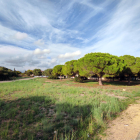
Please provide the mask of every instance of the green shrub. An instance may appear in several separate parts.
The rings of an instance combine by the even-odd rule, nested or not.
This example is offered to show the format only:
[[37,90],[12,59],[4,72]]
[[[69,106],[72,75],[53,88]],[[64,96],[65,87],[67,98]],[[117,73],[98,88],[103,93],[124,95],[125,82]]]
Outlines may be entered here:
[[76,78],[75,76],[74,81],[77,82],[83,83],[85,81],[79,76],[77,77]]
[[56,76],[52,76],[54,75],[50,76],[49,75],[48,79],[58,79],[58,77]]

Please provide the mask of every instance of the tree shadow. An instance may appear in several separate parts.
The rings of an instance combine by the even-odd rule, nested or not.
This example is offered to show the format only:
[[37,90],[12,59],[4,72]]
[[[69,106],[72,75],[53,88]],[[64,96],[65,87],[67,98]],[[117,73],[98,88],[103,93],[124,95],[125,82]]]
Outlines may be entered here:
[[[103,83],[103,85],[111,85],[122,86],[131,86],[140,85],[140,81],[132,81],[131,80],[130,85],[128,85],[128,81],[115,81],[105,80],[107,81],[102,81]],[[99,81],[95,80],[85,80],[84,83],[92,83],[93,81],[93,85],[95,82],[95,84]]]
[[140,81],[132,81],[131,80],[130,85],[128,85],[128,81],[104,81],[103,84],[106,85],[111,85],[122,86],[131,86],[140,85]]
[[90,82],[96,83],[99,81],[97,80],[84,80],[84,83],[92,83]]
[[39,139],[39,137],[43,136],[42,130],[40,130],[42,126],[43,125],[40,125],[42,118],[44,118],[47,113],[48,109],[50,104],[52,104],[52,99],[51,101],[50,97],[42,96],[32,96],[34,97],[22,98],[16,100],[8,101],[4,100],[0,100],[0,126],[1,124],[0,133],[0,138],[3,139],[13,140],[18,139]]
[[[73,139],[78,139],[82,137],[83,133],[87,133],[87,128],[91,122],[91,114],[91,113],[95,106],[96,108],[100,107],[100,103],[95,104],[91,105],[76,105],[70,104],[66,102],[60,103],[55,103],[55,100],[48,96],[34,96],[26,98],[21,98],[16,100],[8,101],[4,100],[0,100],[0,139],[14,140],[17,139],[26,140],[24,139],[43,140],[50,140],[55,139],[57,133],[58,140],[63,138],[66,137],[65,134],[69,133],[70,137],[69,138],[74,134],[75,138]],[[96,122],[94,118],[92,118],[93,121],[92,124],[93,129],[91,133],[91,140],[95,136],[103,129],[102,125],[101,125],[97,123]],[[104,113],[102,117],[106,119],[107,117],[105,116],[106,112],[107,111],[103,111]],[[112,117],[116,113],[111,113]],[[86,134],[87,139],[90,139],[90,137],[88,138]]]

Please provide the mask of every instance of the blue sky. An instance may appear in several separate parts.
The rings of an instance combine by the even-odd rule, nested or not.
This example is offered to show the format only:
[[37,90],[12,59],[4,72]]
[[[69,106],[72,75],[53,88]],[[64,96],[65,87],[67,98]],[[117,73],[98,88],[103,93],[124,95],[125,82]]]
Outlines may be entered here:
[[23,71],[29,69],[40,68],[43,70],[48,68],[52,68],[58,64],[63,64],[67,61],[71,60],[78,59],[88,53],[95,52],[101,52],[108,53],[119,56],[127,54],[132,55],[136,57],[140,57],[140,0],[81,0],[21,0],[0,0],[0,66],[4,66],[9,68],[18,70]]

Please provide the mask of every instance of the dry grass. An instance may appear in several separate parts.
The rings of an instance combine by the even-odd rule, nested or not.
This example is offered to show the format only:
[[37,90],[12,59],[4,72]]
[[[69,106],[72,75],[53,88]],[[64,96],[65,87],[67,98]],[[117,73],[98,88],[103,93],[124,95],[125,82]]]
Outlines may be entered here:
[[[129,104],[134,102],[139,95],[137,91],[140,87],[136,86],[132,86],[112,85],[98,86],[96,82],[90,81],[86,83],[76,83],[71,80],[66,79],[62,80],[52,80],[44,78],[38,78],[33,80],[25,81],[19,81],[8,83],[1,83],[0,86],[0,139],[8,139],[12,140],[17,139],[46,139],[50,140],[55,139],[61,139],[65,138],[70,139],[73,137],[73,140],[82,139],[94,139],[98,138],[98,134],[103,132],[106,127],[107,122],[118,115],[118,113],[125,109]],[[127,88],[132,88],[132,92]],[[125,86],[126,91],[123,91]],[[120,100],[121,97],[124,100]],[[113,96],[108,96],[110,94]]]

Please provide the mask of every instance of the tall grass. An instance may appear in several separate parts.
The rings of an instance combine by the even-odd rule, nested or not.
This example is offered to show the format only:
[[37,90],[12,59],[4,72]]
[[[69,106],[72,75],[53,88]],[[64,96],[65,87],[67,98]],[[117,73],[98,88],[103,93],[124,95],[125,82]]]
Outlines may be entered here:
[[[64,85],[72,81],[57,83],[45,83],[45,79],[34,79],[27,81],[17,81],[9,83],[0,83],[0,88],[0,139],[7,139],[11,140],[18,139],[33,139],[63,140],[67,139],[71,140],[75,140],[79,139],[83,140],[92,139],[99,139],[98,134],[103,132],[106,127],[107,122],[118,115],[118,113],[125,109],[129,103],[134,102],[134,97],[140,95],[136,92],[132,94],[127,92],[125,93],[121,91],[117,90],[108,91],[104,89],[94,88],[85,88],[68,86]],[[110,92],[116,95],[120,95],[122,94],[126,96],[128,95],[128,98],[124,100],[121,100],[115,97],[106,96],[106,92]]]

